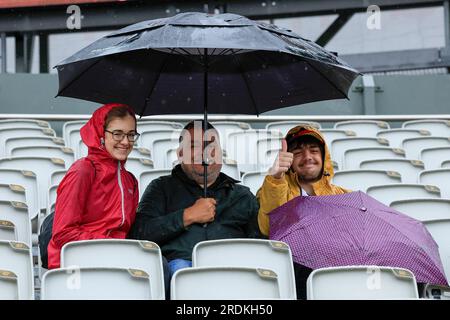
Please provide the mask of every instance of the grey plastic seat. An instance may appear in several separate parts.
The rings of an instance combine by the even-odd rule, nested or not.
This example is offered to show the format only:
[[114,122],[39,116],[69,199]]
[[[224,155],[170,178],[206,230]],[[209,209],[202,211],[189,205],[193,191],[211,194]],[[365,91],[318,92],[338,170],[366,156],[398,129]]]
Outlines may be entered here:
[[407,121],[402,124],[402,128],[415,129],[422,129],[430,131],[433,136],[450,136],[450,120],[445,120],[432,119],[428,120],[417,120]]
[[192,261],[193,267],[241,267],[264,268],[273,270],[278,276],[280,291],[280,297],[283,299],[296,299],[295,279],[293,265],[292,254],[288,244],[283,242],[259,239],[226,239],[224,240],[213,240],[200,242],[195,245],[192,256]]
[[237,162],[231,159],[226,158],[222,158],[223,163],[222,164],[221,172],[225,173],[227,175],[236,180],[240,180],[241,179],[240,174],[238,167]]
[[396,184],[380,185],[368,187],[366,192],[368,195],[389,206],[393,201],[414,199],[417,198],[426,198],[439,199],[441,195],[440,190],[438,187],[431,185],[413,184],[399,183],[401,184]]
[[151,300],[150,282],[149,275],[145,272],[141,270],[121,268],[64,268],[49,270],[43,276],[41,290],[41,300]]
[[75,159],[75,153],[71,148],[65,147],[38,146],[28,146],[26,147],[17,147],[12,149],[10,155],[13,157],[30,157],[37,156],[53,158],[59,158],[64,160],[67,170],[72,165]]
[[355,132],[351,130],[328,129],[321,129],[320,131],[324,138],[328,146],[331,146],[331,143],[336,139],[345,138],[356,137],[356,132]]
[[16,234],[18,241],[22,242],[26,244],[31,247],[32,243],[31,232],[31,222],[29,216],[28,208],[24,202],[17,201],[3,200],[0,197],[0,220],[5,220],[9,221],[14,224]]
[[443,159],[449,159],[450,162],[450,146],[446,146],[444,147],[435,147],[422,149],[420,153],[420,159],[424,162],[426,170],[437,169],[441,168],[441,164]]
[[226,150],[226,145],[228,138],[229,134],[233,133],[234,132],[241,132],[252,129],[250,125],[251,124],[249,124],[245,122],[227,121],[215,121],[211,123],[218,132],[219,132],[219,136],[221,143],[222,148]]
[[0,241],[0,270],[5,270],[13,273],[17,277],[18,295],[18,300],[34,300],[34,284],[32,264],[32,257],[30,248],[25,243],[9,241]]
[[154,169],[152,170],[142,171],[139,177],[139,184],[140,196],[142,196],[149,184],[155,179],[159,178],[159,177],[171,174],[171,170],[169,169]]
[[10,271],[6,270],[0,270],[0,300],[18,300],[19,298],[19,293],[18,280],[17,275]]
[[143,147],[150,150],[152,157],[153,159],[156,155],[153,149],[153,142],[156,140],[164,139],[168,139],[176,141],[178,141],[182,130],[178,129],[172,129],[174,130],[167,129],[162,130],[150,131],[145,131],[141,133],[141,135],[137,141],[139,147]]
[[91,240],[71,242],[63,246],[61,253],[61,267],[68,267],[74,266],[83,267],[117,267],[129,269],[138,269],[143,271],[149,275],[151,282],[152,299],[165,299],[164,283],[164,279],[161,250],[157,244],[149,241],[144,241],[121,239],[102,239],[100,240]]
[[258,166],[256,169],[259,171],[265,171],[272,166],[273,163],[270,156],[268,158],[267,153],[270,151],[275,150],[279,151],[282,147],[282,139],[277,138],[279,139],[262,139],[257,141],[257,162]]
[[336,172],[333,178],[333,184],[355,191],[360,190],[366,192],[367,188],[371,186],[378,185],[393,184],[397,184],[401,182],[401,175],[397,172],[393,171],[377,170],[370,170],[368,169],[364,170],[344,170]]
[[18,241],[18,239],[15,224],[8,220],[0,220],[0,240],[13,241]]
[[66,144],[66,146],[75,148],[76,146],[71,145],[71,141],[69,137],[71,131],[79,131],[83,125],[84,126],[87,122],[87,120],[77,120],[73,121],[68,121],[63,124],[62,132],[63,138]]
[[47,136],[33,136],[29,137],[21,137],[7,138],[5,142],[5,150],[7,156],[11,156],[11,150],[18,147],[39,146],[61,147],[65,147],[65,143],[63,139],[59,137]]
[[59,185],[62,180],[66,174],[68,172],[65,170],[58,170],[60,171],[55,171],[51,173],[50,177],[50,181],[49,185],[51,186],[55,185]]
[[317,122],[311,121],[277,121],[275,122],[270,122],[266,125],[265,129],[268,130],[275,130],[280,131],[285,137],[289,130],[295,127],[300,125],[313,127],[319,130],[321,129],[321,125]]
[[171,169],[173,166],[173,161],[177,159],[169,158],[169,150],[173,150],[178,148],[179,144],[178,138],[176,139],[168,138],[170,139],[157,139],[153,141],[153,161],[155,169]]
[[423,292],[422,296],[426,299],[446,300],[450,300],[450,287],[430,284],[426,284],[423,290]]
[[43,129],[37,128],[24,128],[16,127],[14,128],[4,129],[0,129],[0,157],[4,157],[7,156],[6,150],[5,148],[6,140],[12,138],[19,137],[23,137],[32,136],[30,137],[38,136],[51,137],[55,137],[55,134],[54,130],[47,128]]
[[437,244],[439,248],[439,253],[444,269],[445,275],[448,280],[450,277],[450,231],[449,233],[450,227],[450,217],[449,219],[431,220],[427,220],[423,222],[427,229],[430,233]]
[[448,169],[443,169],[427,170],[420,172],[419,177],[419,182],[425,184],[430,184],[438,186],[441,190],[441,197],[450,199],[450,168],[446,168]]
[[352,169],[359,169],[362,161],[369,160],[388,158],[405,159],[405,153],[403,149],[387,147],[360,147],[362,148],[348,149],[344,151],[344,163],[343,165],[347,170]]
[[308,300],[393,300],[418,299],[417,283],[414,274],[407,269],[387,267],[371,266],[345,266],[316,269],[310,274],[307,281],[307,296]]
[[424,221],[444,219],[450,219],[450,199],[439,199],[421,198],[416,199],[404,200],[393,201],[389,206],[394,209],[411,217],[420,221]]
[[176,271],[171,280],[171,300],[252,300],[275,299],[280,299],[280,292],[277,274],[273,270],[241,267],[198,267],[194,268],[187,268]]
[[418,137],[423,137],[430,136],[431,132],[427,130],[409,129],[402,128],[398,129],[383,130],[378,132],[376,137],[385,139],[389,141],[389,145],[394,148],[402,148],[402,144],[404,139]]
[[134,158],[128,157],[127,162],[126,160],[125,166],[126,170],[130,172],[137,178],[139,177],[142,172],[147,171],[154,169],[153,162],[152,160],[143,158]]
[[441,168],[450,168],[450,160],[444,160],[441,164]]
[[137,123],[137,131],[142,134],[143,133],[147,131],[169,130],[179,130],[183,128],[183,124],[176,122],[162,121],[146,120],[138,120]]
[[241,180],[241,184],[248,187],[255,196],[257,192],[261,187],[267,174],[267,172],[255,171],[257,172],[248,172],[242,175]]
[[426,148],[444,146],[450,146],[450,137],[445,137],[429,136],[431,137],[412,138],[408,138],[403,141],[403,146],[402,146],[406,153],[406,158],[411,159],[419,159],[421,151]]
[[362,169],[384,170],[393,171],[399,172],[403,183],[418,183],[418,176],[421,171],[424,170],[424,166],[423,162],[419,160],[397,159],[377,159],[375,160],[366,160],[361,162],[360,167]]
[[5,120],[0,120],[0,129],[5,129],[21,127],[22,128],[37,128],[42,129],[47,128],[51,128],[49,123],[47,121],[28,119],[7,119]]
[[351,120],[349,121],[343,121],[335,123],[334,128],[341,130],[350,130],[356,132],[357,137],[376,137],[377,133],[382,130],[391,129],[388,123],[383,121],[365,120]]

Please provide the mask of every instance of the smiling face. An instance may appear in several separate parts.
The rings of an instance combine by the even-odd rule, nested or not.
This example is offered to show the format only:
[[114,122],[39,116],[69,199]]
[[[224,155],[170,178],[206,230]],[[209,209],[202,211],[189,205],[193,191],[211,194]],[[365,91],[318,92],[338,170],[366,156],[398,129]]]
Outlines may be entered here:
[[[132,150],[134,143],[129,141],[127,134],[132,134],[136,133],[136,122],[135,118],[129,115],[125,115],[127,116],[121,118],[117,117],[112,119],[107,125],[105,129],[105,143],[104,141],[105,148],[112,157],[117,160],[122,161],[126,160],[128,156]],[[119,141],[115,140],[113,136],[119,137],[120,133],[124,133],[123,138]]]
[[307,183],[311,183],[317,181],[321,178],[322,174],[323,164],[323,152],[320,143],[313,138],[308,140],[295,143],[289,148],[289,152],[292,152],[294,156],[291,168],[297,175],[300,182]]

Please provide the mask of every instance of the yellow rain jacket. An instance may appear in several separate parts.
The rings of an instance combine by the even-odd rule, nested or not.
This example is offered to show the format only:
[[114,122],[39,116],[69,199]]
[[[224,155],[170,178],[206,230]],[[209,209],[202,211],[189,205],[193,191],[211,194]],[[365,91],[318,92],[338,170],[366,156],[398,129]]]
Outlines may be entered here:
[[[258,191],[257,196],[260,206],[258,214],[258,222],[260,230],[264,235],[269,235],[269,213],[273,210],[296,197],[300,195],[301,190],[297,178],[297,174],[290,170],[280,180],[267,175],[262,186]],[[352,191],[331,184],[332,177],[334,176],[333,166],[328,148],[325,142],[324,149],[325,153],[323,174],[321,179],[313,184],[314,193],[318,196],[323,195],[333,195],[347,193]],[[322,135],[316,128],[305,126],[299,126],[290,130],[288,134],[295,130],[299,130],[301,127],[315,132],[325,141],[324,137]]]

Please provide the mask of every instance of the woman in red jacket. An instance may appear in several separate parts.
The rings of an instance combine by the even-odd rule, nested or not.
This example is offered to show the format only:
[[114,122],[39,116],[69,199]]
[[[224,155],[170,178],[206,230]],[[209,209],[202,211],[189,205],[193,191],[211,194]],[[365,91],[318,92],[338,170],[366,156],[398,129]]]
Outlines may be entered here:
[[82,127],[80,132],[82,140],[88,147],[88,156],[77,161],[73,164],[61,182],[58,188],[52,237],[48,247],[48,261],[49,269],[60,267],[60,252],[63,245],[69,242],[81,240],[112,238],[125,238],[135,218],[139,195],[137,181],[135,177],[124,168],[126,160],[136,140],[139,136],[136,130],[136,120],[134,112],[127,106],[119,104],[107,104],[96,110],[90,120]]

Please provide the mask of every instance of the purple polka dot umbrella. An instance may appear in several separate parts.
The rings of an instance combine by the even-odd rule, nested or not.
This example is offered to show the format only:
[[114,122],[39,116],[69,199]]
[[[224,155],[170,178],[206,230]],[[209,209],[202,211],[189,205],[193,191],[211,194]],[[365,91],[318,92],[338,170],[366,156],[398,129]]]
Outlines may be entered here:
[[413,272],[418,282],[442,285],[448,285],[438,250],[438,246],[426,228],[421,222],[388,207],[362,192],[353,192],[341,195],[298,197],[277,208],[270,213],[270,239],[283,241],[290,245],[294,262],[313,269],[337,266],[362,265],[372,265],[405,268]]

